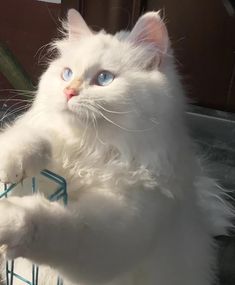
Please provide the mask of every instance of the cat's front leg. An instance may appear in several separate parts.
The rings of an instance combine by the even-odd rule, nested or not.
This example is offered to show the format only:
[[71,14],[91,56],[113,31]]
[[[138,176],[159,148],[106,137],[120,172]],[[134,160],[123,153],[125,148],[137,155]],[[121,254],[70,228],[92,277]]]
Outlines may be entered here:
[[157,208],[156,193],[139,190],[128,191],[128,195],[122,195],[117,191],[107,193],[106,189],[89,190],[81,196],[78,202],[70,203],[67,208],[57,202],[50,202],[41,196],[10,197],[7,201],[0,201],[0,244],[6,245],[6,258],[24,257],[38,264],[46,264],[60,270],[61,274],[77,282],[88,282],[88,284],[99,284],[107,282],[119,276],[139,263],[151,250],[156,237],[156,224],[158,224],[158,216],[167,215],[169,211],[168,198],[162,200]]
[[10,128],[0,135],[0,181],[6,183],[16,183],[22,180],[24,177],[33,176],[43,169],[46,168],[50,160],[51,154],[51,147],[48,139],[43,134],[39,134],[39,130],[35,130],[31,127],[21,125],[23,126],[14,126]]
[[[191,219],[191,215],[183,215],[185,221],[178,221],[177,212],[172,212],[167,209],[173,202],[166,197],[158,202],[161,194],[150,191],[139,193],[133,193],[134,189],[125,199],[123,195],[121,200],[119,192],[115,198],[115,193],[98,192],[98,190],[82,197],[74,205],[70,205],[66,208],[56,202],[50,202],[41,196],[11,197],[6,200],[0,201],[0,245],[5,245],[6,257],[10,259],[18,257],[24,257],[38,264],[45,264],[59,270],[61,274],[78,283],[87,284],[106,284],[139,266],[141,261],[148,260],[150,265],[149,270],[150,281],[139,284],[207,285],[212,284],[207,274],[214,259],[214,254],[211,244],[211,237],[205,232],[200,220]],[[197,241],[197,246],[193,248],[191,240]]]
[[8,259],[13,259],[18,256],[20,256],[25,252],[27,248],[27,244],[29,243],[32,238],[28,233],[32,231],[32,225],[27,222],[26,213],[25,209],[20,205],[20,201],[18,197],[13,197],[1,200],[0,203],[0,246],[2,253],[6,253]]
[[[40,224],[51,227],[50,224],[57,223],[56,218],[54,222],[54,217],[59,216],[66,211],[63,205],[56,202],[50,202],[41,195],[29,195],[31,196],[17,197],[9,197],[9,198],[0,200],[0,251],[5,254],[7,259],[13,259],[19,257],[27,257],[34,259],[35,254],[32,252],[36,251],[36,261],[40,263],[40,254],[47,256],[46,250],[47,246],[44,241],[38,240],[38,232],[42,231]],[[57,232],[54,236],[49,234],[49,239],[56,243],[57,236]],[[51,213],[52,217],[48,215],[49,226],[44,217],[49,213]],[[35,239],[37,239],[36,244],[40,243],[34,249]],[[47,235],[47,233],[43,231],[43,235]]]

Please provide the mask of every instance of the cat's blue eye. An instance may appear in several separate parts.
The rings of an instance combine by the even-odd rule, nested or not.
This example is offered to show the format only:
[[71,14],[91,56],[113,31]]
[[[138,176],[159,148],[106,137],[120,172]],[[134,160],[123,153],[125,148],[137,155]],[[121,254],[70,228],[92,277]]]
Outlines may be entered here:
[[72,79],[73,75],[73,71],[69,68],[64,68],[62,72],[61,76],[64,81],[70,81]]
[[101,71],[101,72],[97,74],[96,78],[95,83],[100,86],[106,86],[108,85],[113,81],[115,76],[110,72],[108,71]]

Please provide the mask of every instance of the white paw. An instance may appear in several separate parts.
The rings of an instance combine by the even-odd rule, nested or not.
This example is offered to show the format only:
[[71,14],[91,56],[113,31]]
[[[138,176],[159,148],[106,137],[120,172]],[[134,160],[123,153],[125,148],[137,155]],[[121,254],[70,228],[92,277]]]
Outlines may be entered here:
[[15,154],[6,155],[8,154],[1,155],[0,153],[0,181],[4,183],[16,183],[20,181],[24,178],[23,162],[23,158],[18,155],[16,156],[13,155]]
[[23,140],[19,142],[16,141],[14,146],[10,140],[10,142],[6,141],[4,145],[0,144],[0,181],[4,183],[16,183],[20,181],[26,177],[30,177],[35,175],[46,167],[50,159],[51,155],[51,151],[50,147],[46,142],[42,141],[32,142],[29,145],[29,141],[24,142]]
[[4,199],[0,201],[0,250],[5,250],[6,257],[9,259],[13,259],[19,256],[23,256],[26,250],[29,237],[27,233],[30,226],[27,224],[26,219],[25,210],[20,206],[8,200],[12,199],[10,198],[8,199]]

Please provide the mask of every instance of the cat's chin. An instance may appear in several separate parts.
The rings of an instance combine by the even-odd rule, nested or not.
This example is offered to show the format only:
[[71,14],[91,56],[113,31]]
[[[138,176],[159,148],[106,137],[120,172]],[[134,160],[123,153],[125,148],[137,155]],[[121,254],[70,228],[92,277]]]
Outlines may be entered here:
[[68,108],[64,110],[63,111],[63,112],[66,117],[66,118],[70,124],[73,124],[77,126],[75,127],[80,127],[84,126],[86,127],[90,124],[94,124],[94,117],[92,117],[92,114],[91,114],[86,110],[82,108]]
[[92,107],[88,106],[86,105],[88,104],[68,102],[67,109],[67,113],[68,113],[72,116],[74,116],[81,121],[86,123],[97,121],[100,117],[100,113],[96,110],[94,109],[93,111]]

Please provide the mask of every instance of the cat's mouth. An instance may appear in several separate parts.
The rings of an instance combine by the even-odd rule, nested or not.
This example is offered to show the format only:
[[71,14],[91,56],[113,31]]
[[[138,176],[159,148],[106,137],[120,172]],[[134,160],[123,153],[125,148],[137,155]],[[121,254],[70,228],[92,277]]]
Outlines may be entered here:
[[93,126],[96,129],[100,125],[104,126],[103,124],[104,122],[117,128],[127,131],[137,131],[130,128],[128,128],[119,121],[125,116],[129,116],[131,112],[132,114],[135,112],[128,110],[130,111],[122,111],[110,109],[110,107],[106,105],[101,104],[100,100],[97,102],[94,100],[79,98],[79,100],[75,100],[75,98],[72,98],[67,102],[68,110],[70,113],[87,127],[89,125]]
[[85,100],[75,100],[75,98],[71,98],[67,103],[67,107],[68,111],[73,114],[80,119],[87,122],[91,120],[93,121],[100,117],[101,113],[101,112],[98,107],[93,103],[89,101]]

